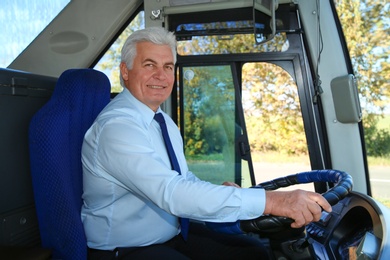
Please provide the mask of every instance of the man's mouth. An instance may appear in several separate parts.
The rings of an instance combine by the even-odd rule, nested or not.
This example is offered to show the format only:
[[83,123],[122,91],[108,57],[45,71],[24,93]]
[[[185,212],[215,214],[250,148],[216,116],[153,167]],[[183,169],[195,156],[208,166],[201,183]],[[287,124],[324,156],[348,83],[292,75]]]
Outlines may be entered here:
[[148,85],[149,88],[156,89],[162,89],[167,88],[165,86],[157,85]]

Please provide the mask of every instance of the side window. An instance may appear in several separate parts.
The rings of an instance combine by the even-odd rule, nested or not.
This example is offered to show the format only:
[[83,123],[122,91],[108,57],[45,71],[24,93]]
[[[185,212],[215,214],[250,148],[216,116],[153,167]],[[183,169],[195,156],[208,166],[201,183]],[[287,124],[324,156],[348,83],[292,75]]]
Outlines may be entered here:
[[[292,174],[311,170],[303,121],[298,93],[297,86],[294,80],[287,71],[280,67],[271,63],[263,62],[251,62],[245,64],[242,68],[242,95],[245,118],[252,155],[253,166],[256,179],[256,183],[259,183]],[[314,190],[314,184],[299,185],[300,189]]]
[[2,0],[0,7],[0,29],[1,33],[0,42],[0,63],[0,68],[7,68],[12,62],[41,32],[61,11],[71,0],[42,1],[42,0],[17,1],[11,0]]
[[95,66],[96,69],[102,71],[107,75],[110,80],[111,86],[111,93],[117,93],[121,92],[123,88],[120,84],[119,66],[121,58],[121,49],[124,43],[130,34],[135,31],[145,28],[144,17],[144,13],[142,10],[130,23],[126,28],[119,36],[117,39],[106,52]]
[[[364,2],[357,1],[353,4],[343,1],[335,1],[336,8],[341,24],[351,59],[354,75],[357,81],[358,92],[363,94],[360,97],[363,113],[362,125],[364,129],[365,146],[368,159],[368,166],[372,196],[390,208],[389,175],[390,167],[390,92],[388,91],[390,79],[389,66],[389,60],[390,50],[389,46],[390,36],[389,3],[381,1],[372,1],[369,6]],[[358,34],[356,28],[359,28]]]
[[[242,159],[245,157],[250,157],[249,151],[242,121],[238,115],[239,114],[238,107],[242,107],[239,98],[237,101],[237,90],[234,85],[234,78],[231,65],[206,65],[204,66],[185,66],[181,67],[181,72],[183,76],[182,85],[180,88],[181,103],[180,110],[180,124],[184,140],[185,153],[190,170],[200,178],[216,184],[221,184],[225,181],[235,182],[244,187],[251,187],[250,168],[250,160]],[[245,153],[245,146],[248,147],[247,155]]]

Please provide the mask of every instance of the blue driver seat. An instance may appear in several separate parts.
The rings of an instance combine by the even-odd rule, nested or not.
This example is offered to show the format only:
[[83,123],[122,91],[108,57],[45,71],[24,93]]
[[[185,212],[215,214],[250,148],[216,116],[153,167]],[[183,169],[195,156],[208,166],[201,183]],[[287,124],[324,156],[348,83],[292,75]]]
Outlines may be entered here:
[[29,145],[31,170],[35,202],[41,239],[42,247],[51,249],[53,259],[83,259],[87,259],[87,244],[80,214],[82,202],[82,177],[81,148],[84,135],[102,109],[107,105],[110,99],[110,83],[106,75],[101,72],[91,69],[71,69],[62,73],[58,80],[51,98],[32,118],[29,128]]

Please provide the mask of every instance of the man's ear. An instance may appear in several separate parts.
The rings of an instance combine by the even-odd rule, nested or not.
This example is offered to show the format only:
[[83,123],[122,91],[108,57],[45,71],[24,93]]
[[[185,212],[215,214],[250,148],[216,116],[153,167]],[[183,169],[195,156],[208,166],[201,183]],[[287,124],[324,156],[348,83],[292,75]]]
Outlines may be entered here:
[[127,65],[123,62],[121,62],[120,65],[120,69],[123,80],[126,81],[128,80],[128,72]]

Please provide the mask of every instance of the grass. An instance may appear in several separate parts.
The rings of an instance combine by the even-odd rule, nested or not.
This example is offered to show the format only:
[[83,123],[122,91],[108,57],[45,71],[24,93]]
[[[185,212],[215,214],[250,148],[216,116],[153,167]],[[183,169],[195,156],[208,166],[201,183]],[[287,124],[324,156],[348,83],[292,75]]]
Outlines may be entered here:
[[252,152],[251,157],[252,155],[252,161],[255,162],[261,162],[278,163],[282,163],[280,162],[287,163],[304,163],[309,165],[309,159],[307,155],[299,155],[294,156],[275,152],[269,152],[265,153],[261,152]]
[[390,199],[387,199],[375,198],[385,206],[389,208],[390,208]]
[[390,166],[390,157],[370,157],[369,155],[368,160],[368,164],[371,166]]
[[[371,166],[390,166],[390,157],[370,157],[369,155],[368,160],[368,164]],[[379,119],[377,126],[378,130],[380,130],[382,129],[390,131],[390,115],[384,115],[384,117],[380,116]]]
[[[234,181],[235,178],[232,164],[226,164],[227,162],[223,160],[223,155],[214,155],[212,156],[203,156],[189,157],[187,161],[191,171],[192,171],[200,178],[216,184],[220,184],[224,181]],[[309,160],[307,155],[298,156],[294,156],[272,152],[266,153],[254,152],[256,153],[252,153],[252,161],[255,162],[278,163],[296,163],[310,165]],[[375,166],[381,166],[390,167],[390,157],[382,158],[369,157],[368,162],[370,167]],[[390,198],[379,198],[376,199],[390,209]],[[244,181],[245,177],[241,180]]]
[[[307,155],[294,156],[290,155],[277,153],[275,152],[270,152],[266,153],[254,152],[256,153],[252,153],[252,161],[255,162],[260,162],[279,163],[283,162],[284,163],[303,163],[309,165],[310,163]],[[390,157],[373,157],[369,156],[367,160],[368,160],[369,167],[370,166],[390,166]]]
[[390,130],[390,115],[386,115],[382,118],[381,116],[378,122],[378,126],[377,124],[378,129],[386,129]]
[[[282,154],[275,152],[269,152],[265,153],[257,152],[252,152],[251,157],[252,155],[252,161],[255,162],[281,163],[303,163],[307,165],[310,165],[309,159],[307,155],[291,156],[293,155]],[[215,155],[203,156],[188,156],[186,161],[190,164],[196,163],[197,164],[201,163],[201,170],[204,171],[208,167],[218,167],[219,162],[223,162],[223,157],[220,153]],[[390,166],[390,157],[372,157],[368,156],[368,162],[369,166]]]
[[222,161],[197,161],[189,160],[191,161],[187,161],[189,166],[190,170],[194,173],[201,179],[206,180],[212,183],[217,184],[222,184],[222,182],[226,180],[230,180],[231,181],[232,176],[226,176],[232,174],[228,174]]

